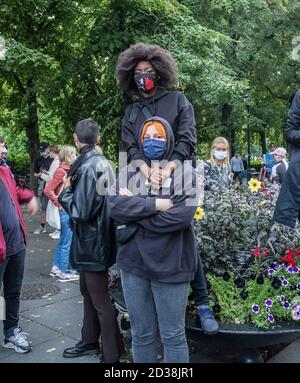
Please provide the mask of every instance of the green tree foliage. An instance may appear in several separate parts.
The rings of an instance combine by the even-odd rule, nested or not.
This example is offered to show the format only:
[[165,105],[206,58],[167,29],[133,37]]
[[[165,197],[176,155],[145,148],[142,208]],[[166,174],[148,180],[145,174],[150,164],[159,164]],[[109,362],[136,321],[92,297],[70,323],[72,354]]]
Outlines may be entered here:
[[300,3],[295,0],[114,0],[85,0],[80,2],[72,0],[8,0],[2,0],[0,14],[0,33],[6,40],[8,48],[6,60],[0,62],[1,105],[0,120],[0,133],[5,135],[9,143],[19,142],[13,150],[29,151],[32,162],[37,157],[39,141],[70,142],[75,123],[79,118],[94,117],[100,122],[102,134],[102,144],[105,154],[116,161],[120,138],[121,117],[127,104],[133,100],[120,93],[115,76],[115,66],[118,55],[131,44],[142,41],[158,44],[170,50],[178,64],[179,77],[178,88],[184,91],[195,107],[199,142],[198,156],[207,157],[211,140],[218,135],[225,135],[235,147],[245,151],[246,133],[249,126],[253,144],[260,144],[264,150],[267,140],[274,140],[283,145],[283,129],[291,96],[298,87],[299,75],[299,62],[292,59],[293,38],[300,32],[299,17]]
[[[250,127],[252,133],[252,142],[261,142],[264,151],[266,138],[284,145],[283,133],[287,112],[292,95],[299,86],[299,62],[292,59],[293,40],[300,32],[300,21],[298,16],[300,11],[300,3],[295,0],[241,0],[237,1],[231,0],[205,0],[200,2],[195,0],[186,0],[181,1],[192,10],[194,16],[199,23],[224,34],[231,39],[232,43],[225,50],[226,62],[240,80],[247,84],[244,100],[244,105],[234,105],[232,109],[232,126],[236,136],[236,145],[245,148],[242,144],[246,137],[246,128]],[[224,134],[230,136],[229,132],[225,129]]]

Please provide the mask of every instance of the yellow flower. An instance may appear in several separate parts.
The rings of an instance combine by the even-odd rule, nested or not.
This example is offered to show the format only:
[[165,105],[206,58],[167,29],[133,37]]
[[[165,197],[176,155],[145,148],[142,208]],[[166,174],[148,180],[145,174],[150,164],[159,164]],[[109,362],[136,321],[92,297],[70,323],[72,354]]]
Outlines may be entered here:
[[262,201],[258,204],[259,208],[260,208],[264,207],[267,203],[268,202],[264,200]]
[[196,210],[194,217],[194,220],[195,218],[198,222],[198,220],[202,220],[204,218],[205,214],[204,210],[202,208],[198,207]]
[[251,179],[248,183],[249,187],[252,193],[253,192],[258,192],[258,190],[259,190],[261,186],[261,182],[259,180],[252,178]]

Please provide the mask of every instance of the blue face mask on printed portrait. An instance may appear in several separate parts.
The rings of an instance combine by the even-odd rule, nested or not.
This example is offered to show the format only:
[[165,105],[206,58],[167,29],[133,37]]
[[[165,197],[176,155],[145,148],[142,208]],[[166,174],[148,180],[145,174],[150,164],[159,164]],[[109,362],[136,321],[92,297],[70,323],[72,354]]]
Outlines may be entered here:
[[143,146],[143,150],[146,157],[150,160],[158,160],[162,159],[162,158],[166,152],[167,148],[167,141],[163,141],[155,139],[149,139],[144,141]]

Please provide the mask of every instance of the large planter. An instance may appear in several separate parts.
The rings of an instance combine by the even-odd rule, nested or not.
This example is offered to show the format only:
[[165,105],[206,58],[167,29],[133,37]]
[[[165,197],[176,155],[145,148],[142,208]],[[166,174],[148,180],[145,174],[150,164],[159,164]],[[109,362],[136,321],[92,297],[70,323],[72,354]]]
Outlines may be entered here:
[[[220,328],[218,333],[214,335],[208,335],[204,334],[198,321],[191,318],[186,318],[186,328],[187,338],[201,344],[213,344],[219,348],[230,349],[240,354],[236,361],[251,363],[259,363],[263,362],[262,358],[257,349],[261,347],[270,346],[282,343],[289,343],[300,337],[300,323],[296,322],[289,324],[285,324],[277,325],[272,328],[264,330],[248,324],[241,325],[233,324],[220,324]],[[126,306],[122,291],[117,289],[111,289],[110,292],[113,299],[118,310],[121,314],[127,313]],[[126,329],[129,328],[129,323],[125,321],[123,323]]]

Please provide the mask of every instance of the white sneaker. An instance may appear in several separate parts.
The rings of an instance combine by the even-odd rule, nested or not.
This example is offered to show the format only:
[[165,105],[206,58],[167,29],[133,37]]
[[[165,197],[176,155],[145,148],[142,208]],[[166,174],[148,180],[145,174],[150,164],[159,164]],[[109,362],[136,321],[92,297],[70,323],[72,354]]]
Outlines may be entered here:
[[60,230],[55,230],[55,231],[49,234],[49,236],[53,239],[59,239],[60,237]]
[[17,353],[26,353],[30,351],[31,351],[31,346],[27,339],[28,334],[22,331],[22,329],[18,327],[14,329],[14,335],[9,338],[4,340],[3,346],[6,348],[10,349],[14,349]]
[[36,229],[33,233],[37,235],[42,233],[46,233],[46,228],[41,225],[40,225],[38,229]]
[[59,277],[59,282],[63,282],[74,281],[79,280],[79,275],[77,275],[69,273],[61,273]]
[[66,272],[74,275],[78,275],[79,277],[79,275],[78,271],[77,271],[73,269],[69,270]]
[[54,266],[53,266],[49,274],[52,277],[59,277],[61,274],[61,272],[58,267]]

